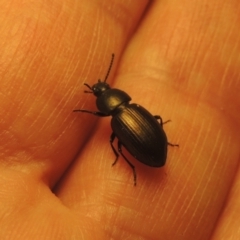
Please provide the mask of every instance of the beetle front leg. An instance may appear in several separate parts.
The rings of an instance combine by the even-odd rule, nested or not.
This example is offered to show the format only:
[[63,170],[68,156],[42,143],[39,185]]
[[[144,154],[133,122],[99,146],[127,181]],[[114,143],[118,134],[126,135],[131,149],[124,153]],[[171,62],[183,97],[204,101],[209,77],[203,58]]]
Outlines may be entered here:
[[110,141],[111,147],[116,157],[115,161],[113,162],[112,166],[114,166],[118,160],[119,155],[115,148],[114,149],[113,143],[115,138],[115,134],[113,132],[110,137]]
[[118,141],[118,151],[124,159],[129,165],[132,169],[134,178],[134,186],[136,186],[137,177],[135,169],[135,167],[126,157],[123,153],[122,150],[122,145],[120,141]]
[[76,109],[78,110],[73,110],[73,112],[83,112],[92,114],[96,116],[103,117],[111,116],[106,114],[105,113],[93,111],[86,110]]

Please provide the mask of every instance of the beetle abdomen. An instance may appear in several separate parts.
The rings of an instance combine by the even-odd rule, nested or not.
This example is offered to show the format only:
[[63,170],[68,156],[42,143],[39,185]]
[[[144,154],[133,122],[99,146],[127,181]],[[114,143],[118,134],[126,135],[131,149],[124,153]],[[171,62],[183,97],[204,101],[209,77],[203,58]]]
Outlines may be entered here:
[[161,125],[154,116],[149,113],[146,109],[137,104],[128,104],[127,107],[122,108],[116,115],[113,115],[111,123],[112,129],[116,136],[125,148],[137,159],[141,162],[149,166],[156,167],[160,167],[164,165],[166,161],[167,153],[167,138],[165,133]]

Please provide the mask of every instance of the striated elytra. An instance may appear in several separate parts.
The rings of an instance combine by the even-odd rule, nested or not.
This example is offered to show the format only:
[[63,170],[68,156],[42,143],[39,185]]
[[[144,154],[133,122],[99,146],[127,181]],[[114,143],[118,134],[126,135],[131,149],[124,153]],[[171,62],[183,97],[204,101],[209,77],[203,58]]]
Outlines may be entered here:
[[[113,53],[109,68],[104,81],[99,80],[92,87],[85,83],[83,84],[91,90],[84,92],[93,94],[97,97],[96,104],[99,111],[93,111],[78,109],[73,112],[83,112],[92,114],[96,116],[103,117],[112,116],[111,123],[112,130],[113,132],[110,137],[110,143],[116,158],[112,165],[115,165],[120,154],[133,170],[134,180],[134,185],[136,185],[136,173],[134,165],[126,158],[122,151],[122,145],[126,148],[129,153],[142,163],[151,167],[161,167],[165,165],[167,154],[167,149],[168,145],[175,146],[179,146],[176,144],[172,144],[167,141],[167,137],[163,129],[163,123],[162,119],[159,115],[154,116],[141,106],[137,104],[130,104],[131,98],[128,94],[121,90],[117,89],[111,89],[109,85],[106,82],[112,66],[114,58],[114,54]],[[118,140],[118,151],[114,148],[113,143],[116,137]]]

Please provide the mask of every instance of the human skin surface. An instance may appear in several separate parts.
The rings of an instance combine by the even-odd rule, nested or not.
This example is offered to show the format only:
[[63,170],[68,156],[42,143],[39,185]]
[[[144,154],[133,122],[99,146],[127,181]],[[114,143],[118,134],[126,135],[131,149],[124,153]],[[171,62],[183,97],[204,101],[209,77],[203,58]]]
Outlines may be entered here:
[[[149,1],[113,0],[109,1],[95,0],[54,0],[50,1],[34,0],[0,0],[0,105],[0,227],[0,239],[67,240],[71,239],[98,240],[114,239],[189,240],[231,240],[240,239],[239,221],[240,215],[240,174],[239,170],[240,142],[240,86],[239,82],[240,50],[240,0],[187,0],[179,1],[169,0]],[[179,148],[169,147],[166,165],[162,168],[151,168],[140,163],[125,151],[128,158],[135,165],[137,174],[137,187],[133,186],[132,170],[120,156],[116,166],[110,167],[115,158],[109,143],[111,131],[109,118],[101,118],[85,113],[74,113],[73,109],[85,109],[96,111],[95,98],[92,94],[84,94],[84,82],[92,85],[105,76],[112,53],[116,56],[108,81],[111,87],[122,89],[132,97],[132,102],[142,105],[154,115],[159,115],[165,120],[172,119],[164,127],[169,142],[179,144]]]

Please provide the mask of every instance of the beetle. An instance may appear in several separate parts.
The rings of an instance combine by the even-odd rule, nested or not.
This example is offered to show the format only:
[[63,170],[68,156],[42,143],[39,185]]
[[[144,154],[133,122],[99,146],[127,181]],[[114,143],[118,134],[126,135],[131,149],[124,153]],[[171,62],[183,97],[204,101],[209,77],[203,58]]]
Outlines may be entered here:
[[[134,178],[134,184],[136,187],[137,177],[135,167],[122,152],[122,147],[123,145],[132,156],[142,163],[151,167],[160,167],[164,166],[167,158],[167,149],[168,145],[173,146],[180,146],[177,144],[172,144],[167,141],[167,137],[163,129],[163,124],[170,121],[163,122],[161,117],[158,115],[153,116],[150,112],[138,104],[132,103],[130,105],[131,98],[127,93],[119,89],[111,88],[107,82],[106,82],[111,70],[114,58],[114,54],[112,54],[111,61],[106,75],[104,81],[99,80],[92,87],[86,83],[83,84],[90,90],[83,92],[90,93],[96,96],[96,104],[99,111],[92,111],[81,109],[72,110],[75,112],[82,112],[92,114],[99,117],[105,117],[112,116],[111,123],[112,133],[110,137],[110,144],[116,158],[112,165],[115,165],[118,160],[120,154],[132,169]],[[118,152],[115,148],[113,144],[116,137],[118,140]]]

